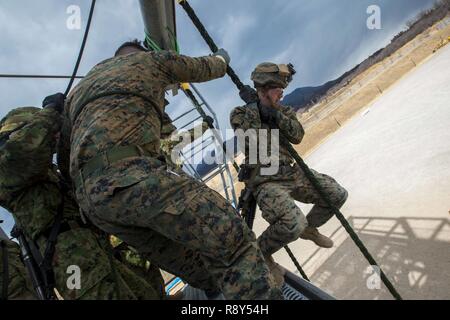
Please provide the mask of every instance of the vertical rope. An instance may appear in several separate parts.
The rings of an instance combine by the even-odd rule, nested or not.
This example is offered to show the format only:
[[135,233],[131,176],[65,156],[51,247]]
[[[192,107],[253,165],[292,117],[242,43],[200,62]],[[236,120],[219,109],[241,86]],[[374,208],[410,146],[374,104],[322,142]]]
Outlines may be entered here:
[[298,261],[295,257],[293,253],[288,246],[284,246],[284,248],[293,262],[300,273],[305,280],[310,281],[310,280],[302,268]]
[[76,63],[70,80],[65,92],[64,95],[66,98],[69,93],[72,87],[74,81],[76,77],[78,70],[83,54],[89,32],[92,19],[96,2],[96,0],[92,0],[88,19],[86,29],[84,34],[82,43]]

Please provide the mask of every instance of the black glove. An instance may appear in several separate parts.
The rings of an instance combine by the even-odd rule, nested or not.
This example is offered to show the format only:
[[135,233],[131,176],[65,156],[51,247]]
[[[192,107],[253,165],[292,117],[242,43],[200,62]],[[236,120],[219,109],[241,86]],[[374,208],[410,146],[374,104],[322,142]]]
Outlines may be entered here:
[[276,120],[278,111],[275,109],[270,107],[266,107],[261,105],[259,107],[260,111],[260,115],[262,122],[269,124],[272,126],[276,124]]
[[48,96],[43,100],[42,107],[45,108],[52,108],[57,111],[57,112],[62,113],[64,106],[65,97],[63,93],[59,93],[52,95]]
[[231,59],[228,53],[225,49],[221,48],[212,55],[214,56],[218,56],[222,57],[225,61],[228,66],[231,60]]
[[240,90],[239,94],[242,100],[246,102],[248,104],[253,103],[258,101],[258,95],[255,89],[254,89],[248,85],[246,85]]
[[213,127],[214,121],[214,119],[212,117],[208,116],[207,116],[202,120],[206,123],[207,123],[209,128]]

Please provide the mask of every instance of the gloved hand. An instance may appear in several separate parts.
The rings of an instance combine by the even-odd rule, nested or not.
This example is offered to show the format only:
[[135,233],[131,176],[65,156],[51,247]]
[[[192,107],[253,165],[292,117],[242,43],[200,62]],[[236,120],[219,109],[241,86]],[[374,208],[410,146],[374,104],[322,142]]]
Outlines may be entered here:
[[212,126],[213,126],[214,122],[214,119],[212,117],[208,116],[206,116],[204,120],[203,118],[203,122],[207,124],[208,126],[208,128]]
[[52,108],[57,111],[57,112],[62,113],[64,106],[65,96],[61,93],[56,93],[56,94],[48,96],[43,100],[42,107],[45,108]]
[[221,48],[212,55],[214,56],[218,56],[222,57],[225,61],[228,66],[231,60],[231,59],[228,53],[225,49]]
[[259,104],[260,114],[260,115],[262,122],[270,124],[275,124],[276,122],[277,115],[278,111],[275,109],[271,107],[267,107],[260,105]]
[[258,101],[258,95],[255,89],[254,89],[248,85],[246,85],[240,90],[239,94],[242,100],[246,102],[248,104],[253,103]]

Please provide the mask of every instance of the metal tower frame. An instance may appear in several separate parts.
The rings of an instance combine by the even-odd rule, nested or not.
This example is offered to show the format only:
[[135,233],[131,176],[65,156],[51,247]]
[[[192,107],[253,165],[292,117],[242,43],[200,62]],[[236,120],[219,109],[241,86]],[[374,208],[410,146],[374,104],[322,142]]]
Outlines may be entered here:
[[[193,91],[189,89],[182,89],[191,104],[190,108],[186,111],[174,118],[173,122],[178,121],[186,117],[195,111],[199,114],[195,119],[189,121],[178,128],[180,130],[184,129],[188,130],[195,122],[204,119],[207,115],[211,116],[214,120],[216,130],[213,130],[210,137],[199,139],[192,142],[188,151],[180,151],[180,156],[183,162],[183,165],[188,174],[205,183],[220,175],[223,189],[226,199],[236,207],[238,202],[234,186],[233,177],[228,162],[224,148],[224,141],[216,114],[206,100],[195,86],[190,84]],[[215,153],[223,155],[222,160],[213,171],[202,177],[195,167],[189,162],[199,153],[211,146],[215,146]],[[207,110],[206,112],[203,108]]]

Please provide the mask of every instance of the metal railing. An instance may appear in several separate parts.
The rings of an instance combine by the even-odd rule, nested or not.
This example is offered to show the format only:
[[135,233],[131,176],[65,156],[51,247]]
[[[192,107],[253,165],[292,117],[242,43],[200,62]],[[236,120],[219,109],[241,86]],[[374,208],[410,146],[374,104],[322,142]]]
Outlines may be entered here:
[[[201,181],[206,183],[220,175],[220,180],[221,188],[227,200],[232,203],[234,207],[237,207],[237,198],[234,186],[233,178],[223,145],[224,141],[216,114],[197,88],[194,85],[190,84],[198,102],[188,98],[191,104],[188,110],[173,118],[173,122],[182,122],[182,124],[176,127],[180,130],[189,130],[197,122],[202,120],[202,112],[212,117],[214,120],[216,130],[208,135],[204,134],[201,139],[197,139],[183,149],[180,153],[180,157],[182,161],[183,167],[188,174]],[[216,159],[219,160],[212,170],[203,175],[199,172],[194,160],[199,153],[211,152],[214,150]],[[198,115],[192,120],[192,113],[196,111]],[[218,155],[223,155],[222,159],[217,159]]]

